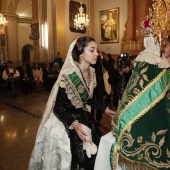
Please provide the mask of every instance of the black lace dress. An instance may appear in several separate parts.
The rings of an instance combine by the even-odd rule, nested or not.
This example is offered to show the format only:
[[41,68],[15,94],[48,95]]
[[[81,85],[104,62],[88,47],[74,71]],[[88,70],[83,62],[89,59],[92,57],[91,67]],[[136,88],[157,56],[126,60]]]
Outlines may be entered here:
[[[83,143],[76,133],[75,130],[70,130],[69,128],[74,120],[78,120],[81,123],[87,126],[91,129],[92,137],[92,141],[98,146],[100,138],[100,135],[95,123],[94,119],[89,112],[84,110],[81,108],[77,109],[73,106],[68,98],[64,88],[60,87],[57,95],[55,104],[54,108],[54,112],[57,117],[62,121],[65,127],[67,132],[70,139],[72,156],[71,166],[71,170],[93,170],[94,168],[95,159],[96,155],[92,155],[91,159],[87,157],[86,153],[87,152],[83,150]],[[97,102],[93,99],[88,99],[87,104],[103,112],[106,108],[107,107]]]

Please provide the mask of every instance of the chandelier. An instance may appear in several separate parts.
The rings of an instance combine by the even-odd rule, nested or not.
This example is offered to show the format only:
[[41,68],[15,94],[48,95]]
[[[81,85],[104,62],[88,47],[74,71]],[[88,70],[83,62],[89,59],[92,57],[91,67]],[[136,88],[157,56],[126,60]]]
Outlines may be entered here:
[[3,15],[4,14],[0,13],[0,25],[2,26],[6,25],[8,21],[6,19]]
[[75,15],[74,23],[74,27],[76,30],[81,29],[79,30],[84,30],[86,26],[87,27],[89,24],[89,22],[88,15],[85,15],[84,12],[84,8],[82,6],[82,2],[80,2],[81,5],[79,9],[79,14]]

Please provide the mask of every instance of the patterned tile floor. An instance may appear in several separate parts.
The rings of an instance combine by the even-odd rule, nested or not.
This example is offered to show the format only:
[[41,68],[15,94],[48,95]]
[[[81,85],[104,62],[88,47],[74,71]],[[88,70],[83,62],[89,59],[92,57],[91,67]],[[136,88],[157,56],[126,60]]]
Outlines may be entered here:
[[[13,96],[2,91],[0,93],[0,138],[1,136],[0,143],[0,152],[1,150],[0,159],[0,170],[27,170],[28,166],[29,159],[34,145],[35,139],[36,134],[42,117],[49,94],[49,92],[45,90],[39,93],[35,92],[31,94],[25,94],[21,92],[18,92],[18,97],[13,99]],[[103,135],[109,132],[111,128],[111,119],[107,115],[103,115],[103,117],[100,128],[101,134]]]

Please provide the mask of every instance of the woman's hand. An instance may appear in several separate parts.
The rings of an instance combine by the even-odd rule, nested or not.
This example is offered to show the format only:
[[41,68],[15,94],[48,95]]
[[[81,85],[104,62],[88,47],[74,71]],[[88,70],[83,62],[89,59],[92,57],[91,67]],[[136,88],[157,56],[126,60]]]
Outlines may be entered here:
[[80,139],[85,142],[86,140],[87,142],[87,138],[85,137],[87,137],[87,133],[82,129],[82,127],[81,123],[77,122],[74,122],[73,125],[73,127],[75,130]]
[[105,113],[111,117],[113,117],[114,116],[116,112],[111,110],[108,108],[106,108]]

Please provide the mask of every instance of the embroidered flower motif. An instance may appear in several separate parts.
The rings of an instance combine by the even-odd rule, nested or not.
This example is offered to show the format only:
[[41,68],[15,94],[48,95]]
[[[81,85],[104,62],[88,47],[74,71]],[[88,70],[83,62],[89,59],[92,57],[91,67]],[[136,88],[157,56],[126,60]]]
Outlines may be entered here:
[[167,97],[170,101],[170,93],[169,94],[168,92]]
[[139,143],[142,143],[143,141],[143,137],[141,136],[140,135],[137,139],[138,144]]
[[78,92],[81,93],[83,93],[85,88],[83,86],[79,86],[78,88]]
[[167,155],[169,159],[170,157],[170,152],[167,148]]
[[137,94],[141,91],[137,88],[134,89],[134,94]]
[[138,156],[138,160],[142,160],[143,158],[143,154],[139,154]]

